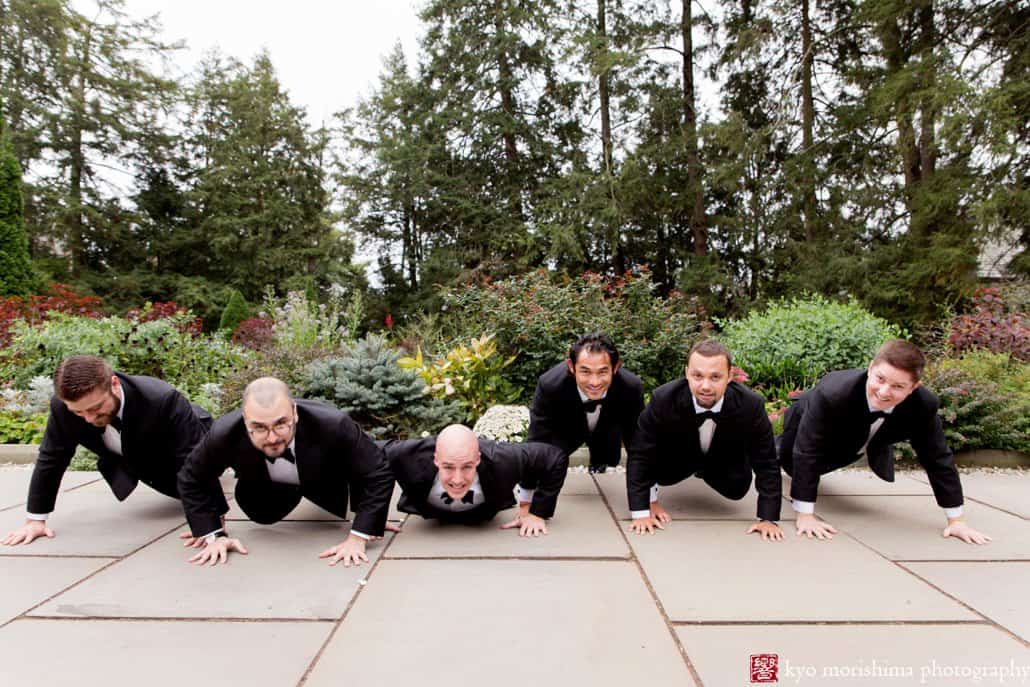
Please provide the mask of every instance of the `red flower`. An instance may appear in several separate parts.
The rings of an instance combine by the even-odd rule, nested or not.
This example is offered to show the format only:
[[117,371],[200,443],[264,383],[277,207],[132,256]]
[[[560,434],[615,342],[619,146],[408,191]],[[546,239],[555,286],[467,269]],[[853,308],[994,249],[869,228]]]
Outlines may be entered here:
[[388,313],[385,318],[385,325],[387,329],[392,330],[393,324],[393,322],[392,315]]

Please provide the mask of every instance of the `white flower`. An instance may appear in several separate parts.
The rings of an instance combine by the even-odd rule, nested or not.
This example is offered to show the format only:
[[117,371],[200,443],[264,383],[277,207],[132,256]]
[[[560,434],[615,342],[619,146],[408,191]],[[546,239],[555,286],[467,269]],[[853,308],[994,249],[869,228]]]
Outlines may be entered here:
[[529,409],[525,406],[501,405],[489,408],[479,419],[474,426],[473,431],[483,437],[499,441],[514,442],[521,441],[528,428],[530,417]]

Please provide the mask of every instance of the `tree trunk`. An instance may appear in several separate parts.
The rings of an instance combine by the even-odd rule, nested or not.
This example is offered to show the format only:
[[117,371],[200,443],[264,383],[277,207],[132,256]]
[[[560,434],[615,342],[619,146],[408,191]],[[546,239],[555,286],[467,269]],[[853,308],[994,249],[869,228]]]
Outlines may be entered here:
[[708,241],[702,184],[702,173],[698,149],[697,117],[695,106],[695,94],[693,74],[692,13],[691,0],[682,0],[682,12],[681,27],[683,51],[683,90],[684,136],[688,168],[688,195],[692,203],[690,223],[694,256],[705,256],[708,252]]
[[809,8],[809,0],[801,0],[802,12],[802,71],[801,75],[802,115],[802,209],[805,237],[806,241],[812,241],[817,238],[817,206],[815,182],[813,170],[814,164],[814,104],[812,88],[812,77],[814,54]]

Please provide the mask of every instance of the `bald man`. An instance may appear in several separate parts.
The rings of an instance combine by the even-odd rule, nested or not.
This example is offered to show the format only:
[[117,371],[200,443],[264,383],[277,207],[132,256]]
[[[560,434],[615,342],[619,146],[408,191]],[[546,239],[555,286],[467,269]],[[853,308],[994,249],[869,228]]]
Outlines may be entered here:
[[566,453],[558,447],[540,443],[503,443],[478,437],[469,429],[461,425],[449,425],[437,436],[415,440],[386,442],[384,448],[392,471],[403,491],[397,508],[402,511],[448,522],[474,524],[490,520],[500,511],[516,505],[515,490],[517,486],[519,511],[513,520],[501,525],[502,530],[518,528],[520,536],[538,536],[547,532],[545,521],[554,514],[558,495],[567,474],[568,462]]
[[353,498],[354,522],[345,541],[318,554],[332,565],[342,561],[345,567],[369,561],[364,550],[368,538],[383,536],[394,482],[382,450],[342,411],[317,401],[293,399],[288,387],[278,379],[267,377],[254,380],[244,391],[242,407],[216,420],[207,436],[198,444],[178,474],[179,489],[193,538],[187,545],[204,549],[190,559],[190,563],[213,564],[226,561],[230,552],[248,553],[240,540],[228,536],[219,518],[217,505],[208,495],[226,468],[233,468],[238,479],[235,490],[235,501],[250,519],[260,524],[273,524],[283,519],[304,497],[341,518],[347,517],[348,491]]

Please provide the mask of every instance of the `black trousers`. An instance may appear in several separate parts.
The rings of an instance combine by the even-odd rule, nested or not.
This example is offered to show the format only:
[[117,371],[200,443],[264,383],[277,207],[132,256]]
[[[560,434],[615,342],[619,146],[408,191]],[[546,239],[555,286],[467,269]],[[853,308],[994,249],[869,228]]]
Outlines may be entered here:
[[259,524],[273,524],[282,520],[299,504],[302,497],[307,498],[320,507],[342,519],[347,518],[347,488],[340,489],[340,493],[332,497],[303,490],[301,486],[274,482],[267,480],[241,480],[236,483],[235,498],[237,503],[250,520]]
[[721,495],[731,500],[740,500],[747,494],[751,486],[752,474],[750,470],[738,472],[730,472],[720,468],[718,464],[703,465],[699,463],[682,462],[672,465],[667,465],[658,474],[657,484],[661,486],[669,486],[680,482],[700,472],[699,476],[712,488]]

